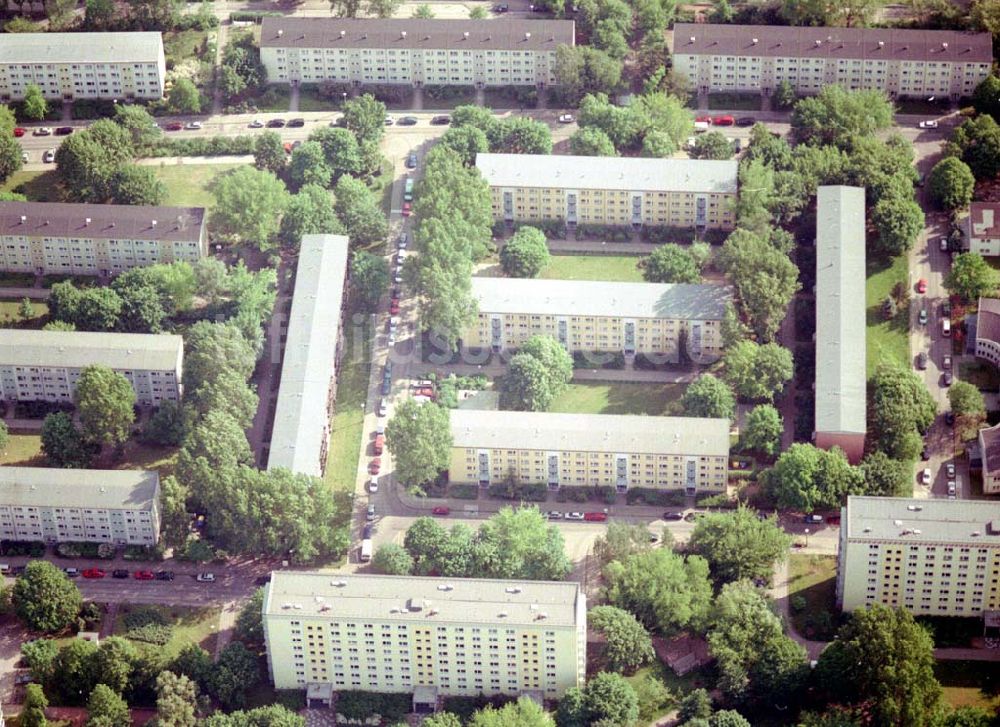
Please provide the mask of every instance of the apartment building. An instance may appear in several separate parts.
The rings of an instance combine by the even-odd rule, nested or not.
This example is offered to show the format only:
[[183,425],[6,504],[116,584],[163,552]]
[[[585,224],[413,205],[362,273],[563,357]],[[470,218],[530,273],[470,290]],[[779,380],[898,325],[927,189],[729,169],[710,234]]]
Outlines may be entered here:
[[683,355],[695,362],[709,363],[718,359],[722,352],[721,323],[732,294],[729,287],[710,284],[668,284],[472,277],[471,293],[478,306],[478,317],[462,335],[462,345],[499,351],[518,348],[534,335],[550,335],[571,351],[619,352],[629,355],[640,353],[656,357],[665,362],[679,362]]
[[969,213],[966,219],[966,234],[969,244],[969,251],[977,253],[983,256],[995,256],[1000,255],[1000,204],[984,202],[971,202],[969,209]]
[[60,542],[68,541],[110,543],[121,545],[154,545],[159,541],[160,525],[159,498],[160,489],[159,476],[156,471],[132,470],[87,470],[12,466],[0,468],[0,539]]
[[53,100],[96,99],[131,100],[135,99],[154,100],[163,97],[166,66],[161,34],[157,32],[102,32],[98,33],[7,33],[0,36],[0,101],[5,102],[22,100],[29,85],[39,86],[45,98]]
[[204,208],[27,202],[0,202],[0,271],[40,274],[112,275],[134,268],[160,263],[185,262],[194,263],[209,253]]
[[815,446],[827,449],[838,445],[854,465],[863,458],[867,428],[866,411],[866,347],[864,337],[857,334],[866,326],[865,272],[866,268],[865,207],[865,189],[860,187],[820,186],[817,193],[816,272],[816,300],[823,303],[817,307],[815,342],[818,365],[815,372]]
[[738,164],[735,160],[656,159],[631,157],[600,157],[479,153],[475,164],[490,187],[494,219],[510,223],[557,219],[568,224],[598,224],[632,226],[656,225],[690,228],[731,230],[735,223],[734,206],[737,198]]
[[0,401],[31,401],[72,402],[76,384],[83,369],[95,365],[105,366],[123,375],[135,390],[137,404],[157,406],[164,401],[180,401],[182,387],[183,338],[178,335],[45,331],[0,329]]
[[340,342],[340,322],[348,260],[348,237],[339,235],[314,234],[302,236],[291,308],[289,316],[268,459],[268,469],[283,467],[297,473],[322,476],[326,464],[330,419],[333,413],[335,376]]
[[583,685],[586,668],[586,599],[578,583],[390,576],[274,571],[264,594],[263,623],[270,676],[277,689],[306,689],[308,694],[354,689],[388,692],[414,692],[417,711],[423,705],[433,705],[438,696],[515,695],[534,693],[547,700],[559,697],[569,688]]
[[266,69],[268,82],[286,84],[331,82],[356,85],[402,85],[420,87],[425,85],[504,86],[547,86],[556,84],[555,67],[556,49],[561,45],[574,46],[574,21],[514,19],[477,20],[369,19],[313,17],[266,17],[261,24],[261,59]]
[[1000,494],[1000,423],[991,427],[979,429],[978,441],[982,465],[981,473],[983,490],[983,494]]
[[771,93],[781,82],[787,82],[801,95],[817,94],[823,87],[837,84],[850,89],[884,90],[890,97],[958,98],[971,96],[976,86],[988,76],[992,63],[992,40],[990,34],[959,31],[703,24],[678,23],[674,27],[673,67],[699,93],[728,92]]
[[851,611],[877,603],[892,607],[905,608],[915,615],[970,617],[982,617],[986,611],[1000,610],[1000,511],[982,501],[851,496],[842,510],[837,585],[837,601],[845,611]]
[[975,319],[975,356],[984,360],[996,367],[1000,367],[1000,299],[980,297],[978,303],[978,309]]
[[453,442],[449,475],[450,481],[485,486],[513,481],[525,484],[546,484],[554,490],[562,486],[612,486],[622,493],[633,487],[684,490],[686,494],[724,491],[727,485],[730,423],[728,419],[617,415],[592,415],[537,412],[468,410],[459,409],[450,411]]

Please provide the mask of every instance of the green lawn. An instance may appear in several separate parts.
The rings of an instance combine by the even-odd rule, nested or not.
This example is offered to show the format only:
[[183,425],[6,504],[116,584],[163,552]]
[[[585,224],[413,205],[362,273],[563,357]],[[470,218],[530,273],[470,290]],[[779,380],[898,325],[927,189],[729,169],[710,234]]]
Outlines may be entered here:
[[12,433],[6,446],[0,453],[0,465],[40,466],[44,465],[44,458],[41,452],[41,445],[40,436],[36,434],[16,434]]
[[[360,454],[364,412],[362,406],[366,401],[370,370],[371,329],[370,325],[356,326],[348,322],[344,331],[344,345],[340,368],[338,372],[335,411],[331,426],[331,434],[325,480],[333,490],[353,491],[356,481],[357,465]],[[350,321],[350,315],[345,320]]]
[[27,321],[22,321],[19,314],[21,300],[0,300],[0,326],[35,329],[39,328],[47,322],[48,308],[47,304],[41,301],[33,300],[31,303],[35,316]]
[[610,383],[589,382],[587,383],[571,383],[566,391],[555,399],[548,410],[552,412],[571,413],[674,415],[680,414],[680,400],[685,388],[684,384]]
[[[170,660],[175,656],[189,643],[195,643],[214,655],[215,638],[219,620],[220,607],[193,608],[178,606],[161,606],[151,605],[135,606],[123,605],[116,616],[114,631],[115,635],[124,635],[126,628],[124,622],[125,615],[135,608],[156,610],[166,616],[173,631],[171,639],[163,646],[150,645],[163,660]],[[145,646],[145,642],[134,642]]]
[[937,661],[934,668],[935,676],[942,685],[944,700],[954,707],[973,706],[992,711],[1000,709],[1000,691],[997,686],[1000,682],[1000,663],[976,661]]
[[866,286],[867,328],[866,342],[867,348],[867,371],[870,378],[880,362],[886,361],[898,363],[906,367],[910,366],[909,341],[908,343],[909,321],[908,311],[902,309],[895,318],[889,321],[885,320],[882,311],[882,304],[898,282],[908,284],[907,256],[903,255],[892,259],[888,266],[872,260],[869,264]]
[[[827,633],[832,625],[822,614],[833,614],[835,607],[835,594],[837,561],[835,556],[807,555],[792,554],[789,563],[789,592],[791,620],[797,632],[810,638],[829,638],[831,634]],[[798,611],[794,607],[794,603],[797,597],[805,598],[806,606]]]
[[638,256],[618,255],[553,255],[549,265],[537,276],[544,279],[643,282],[643,277],[636,264],[642,259]]
[[221,175],[243,165],[236,164],[166,164],[153,167],[157,177],[167,186],[167,196],[164,202],[165,205],[214,207],[215,195],[210,191],[211,184]]
[[732,94],[722,93],[720,94],[710,94],[708,98],[708,108],[711,110],[738,110],[759,111],[761,108],[761,98],[759,94]]
[[204,54],[208,32],[200,30],[191,29],[180,31],[169,31],[162,34],[165,56],[168,63],[172,61],[175,66],[192,59],[200,59]]
[[7,191],[12,191],[26,195],[29,201],[49,202],[60,201],[61,196],[57,185],[58,181],[57,172],[53,169],[45,171],[19,171],[12,175],[4,184],[0,186],[0,190]]
[[642,668],[626,678],[636,692],[639,698],[640,724],[649,724],[661,718],[677,706],[681,699],[688,693],[699,687],[711,688],[712,683],[699,669],[680,677],[658,661],[650,665]]
[[[176,462],[177,448],[154,447],[140,443],[132,439],[125,446],[124,457],[112,465],[116,469],[156,469],[164,476],[171,473]],[[41,443],[40,434],[11,434],[9,443],[0,454],[0,465],[21,465],[44,466],[45,460],[41,452]]]

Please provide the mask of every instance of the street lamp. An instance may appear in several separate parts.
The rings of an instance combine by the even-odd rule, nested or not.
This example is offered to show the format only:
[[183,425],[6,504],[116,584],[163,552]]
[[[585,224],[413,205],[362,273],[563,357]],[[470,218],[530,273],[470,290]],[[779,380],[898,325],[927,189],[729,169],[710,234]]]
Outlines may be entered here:
[[810,532],[808,527],[804,529],[805,541],[805,547],[808,548],[808,537]]

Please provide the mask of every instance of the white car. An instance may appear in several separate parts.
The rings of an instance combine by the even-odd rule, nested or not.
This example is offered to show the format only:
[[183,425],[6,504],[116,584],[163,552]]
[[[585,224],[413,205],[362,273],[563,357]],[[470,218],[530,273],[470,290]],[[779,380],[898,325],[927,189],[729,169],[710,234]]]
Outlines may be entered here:
[[33,135],[38,136],[48,136],[52,134],[52,129],[49,127],[39,127],[34,130]]
[[941,237],[939,243],[939,247],[940,251],[944,252],[948,252],[949,248],[948,237]]
[[384,119],[384,123],[386,126],[393,125],[394,121],[392,117],[390,117],[392,116],[387,114]]
[[397,245],[399,250],[405,250],[407,246],[408,242],[408,233],[403,231],[400,235],[397,241]]
[[24,162],[28,162],[29,160],[29,155],[27,151],[23,151],[22,154],[22,161]]
[[378,476],[371,478],[369,482],[369,493],[378,493]]
[[558,117],[559,123],[569,124],[575,121],[573,115],[569,114],[563,114]]
[[923,485],[930,485],[932,481],[932,476],[930,468],[924,468],[921,473],[920,480]]
[[584,513],[580,512],[570,512],[565,514],[565,520],[584,520],[585,518]]
[[184,128],[188,130],[199,130],[203,128],[202,123],[198,121],[191,121],[186,124]]
[[957,495],[956,485],[956,481],[949,480],[947,483],[947,491],[949,495]]
[[938,128],[938,122],[934,120],[929,120],[925,121],[921,121],[918,126],[922,129],[934,129]]
[[43,162],[50,163],[54,162],[55,151],[50,149],[45,151],[43,155]]
[[263,128],[265,125],[263,121],[259,119],[255,119],[249,124],[249,128]]
[[557,520],[563,518],[563,514],[558,511],[550,511],[546,513],[546,517],[550,520]]
[[207,583],[215,582],[215,574],[206,572],[197,574],[196,579],[199,582],[209,582]]
[[383,398],[379,403],[378,408],[378,417],[385,417],[387,413],[387,406],[386,402]]

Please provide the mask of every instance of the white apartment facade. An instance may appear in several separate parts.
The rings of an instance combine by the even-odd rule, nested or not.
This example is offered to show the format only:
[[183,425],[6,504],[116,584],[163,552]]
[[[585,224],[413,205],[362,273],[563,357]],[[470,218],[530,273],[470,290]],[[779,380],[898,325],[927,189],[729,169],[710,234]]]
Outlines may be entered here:
[[0,101],[5,102],[22,100],[29,85],[37,85],[45,98],[53,100],[89,99],[138,100],[155,100],[163,97],[166,68],[162,39],[160,32],[101,32],[97,33],[7,33],[0,35]]
[[905,608],[915,615],[970,617],[982,617],[986,611],[1000,610],[1000,509],[984,501],[850,496],[846,506],[842,509],[837,584],[837,601],[846,612],[878,604],[896,608]]
[[966,233],[969,244],[969,251],[985,256],[1000,256],[1000,204],[985,202],[971,202],[969,210],[969,214],[966,220]]
[[25,202],[0,202],[0,271],[41,274],[113,275],[133,268],[162,263],[182,262],[195,263],[209,252],[204,208]]
[[0,539],[54,542],[92,542],[122,545],[154,545],[159,541],[160,527],[159,496],[160,491],[159,474],[155,471],[131,470],[89,470],[27,467],[0,467]]
[[957,31],[701,24],[678,23],[674,27],[673,67],[699,93],[728,92],[771,93],[781,82],[789,82],[799,95],[814,95],[827,85],[840,85],[849,89],[883,90],[891,97],[919,97],[958,98],[971,96],[977,85],[989,75],[992,63],[992,42],[990,34]]
[[123,375],[135,389],[137,405],[157,406],[164,401],[180,401],[182,389],[183,338],[178,335],[48,331],[0,329],[0,401],[21,401],[72,402],[76,384],[84,367],[97,365],[105,366]]
[[586,671],[586,597],[577,583],[340,574],[275,571],[265,589],[263,623],[270,676],[277,689],[367,690],[385,692],[431,692],[431,696],[520,695],[532,691],[547,699],[559,698],[568,688],[583,685]]
[[555,50],[561,45],[574,46],[574,22],[564,20],[452,20],[265,17],[262,22],[261,57],[270,83],[290,84],[327,82],[359,85],[463,85],[480,87],[513,85],[542,87],[555,84]]

